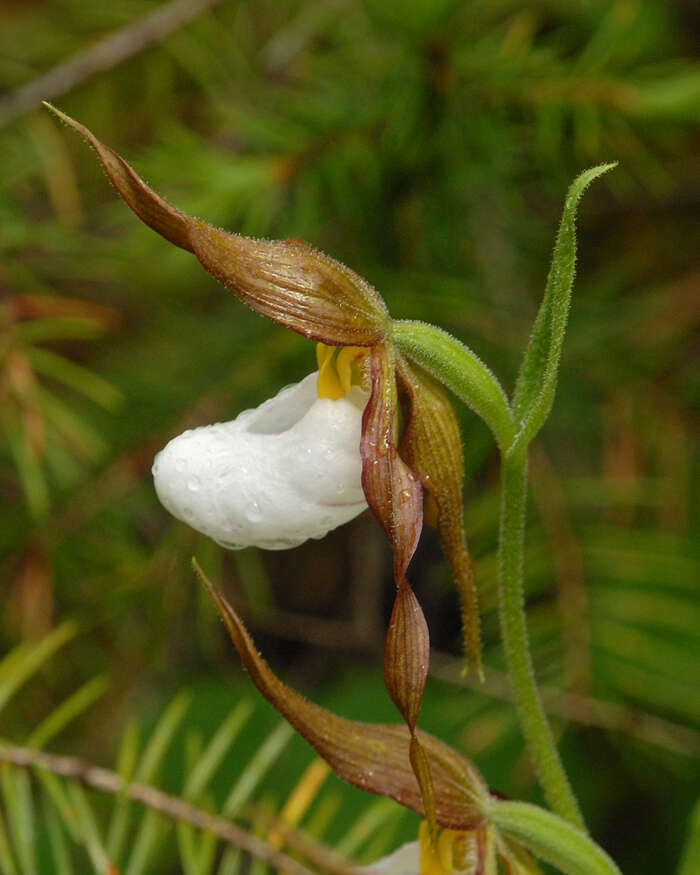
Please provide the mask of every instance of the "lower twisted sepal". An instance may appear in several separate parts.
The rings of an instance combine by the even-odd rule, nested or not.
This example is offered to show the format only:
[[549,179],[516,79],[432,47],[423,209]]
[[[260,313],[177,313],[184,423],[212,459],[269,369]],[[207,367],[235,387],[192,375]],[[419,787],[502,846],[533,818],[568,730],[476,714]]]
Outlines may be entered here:
[[[411,733],[405,725],[366,723],[343,718],[309,701],[284,684],[274,673],[256,649],[253,641],[235,611],[194,562],[195,570],[214,600],[241,659],[256,687],[292,726],[305,738],[340,777],[364,790],[389,797],[424,817],[430,813],[425,811],[422,794],[411,763]],[[475,829],[485,822],[489,801],[488,788],[477,769],[463,756],[429,734],[416,730],[414,734],[429,766],[432,780],[435,820],[440,826],[464,830]]]

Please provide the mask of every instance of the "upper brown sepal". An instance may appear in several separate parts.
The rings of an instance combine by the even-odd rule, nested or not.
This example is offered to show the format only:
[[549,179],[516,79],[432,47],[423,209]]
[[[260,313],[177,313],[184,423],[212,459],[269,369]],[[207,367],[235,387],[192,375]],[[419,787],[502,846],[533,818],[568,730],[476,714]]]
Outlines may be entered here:
[[389,316],[378,293],[354,271],[299,240],[273,241],[241,237],[198,222],[191,228],[190,238],[195,254],[205,268],[257,312],[305,336],[333,346],[372,346],[384,337]]
[[121,197],[141,220],[171,242],[180,247],[189,251],[194,251],[189,241],[189,226],[194,220],[175,208],[149,187],[120,155],[100,141],[89,129],[49,103],[44,102],[45,106],[61,120],[82,135],[95,150],[110,180]]
[[223,231],[187,215],[174,207],[147,185],[124,159],[98,139],[90,130],[51,105],[45,104],[55,115],[84,136],[95,150],[117,192],[142,221],[177,246],[194,253],[205,268],[258,313],[307,337],[338,346],[370,346],[385,337],[389,321],[387,310],[377,291],[352,270],[300,240],[273,241],[248,238]]

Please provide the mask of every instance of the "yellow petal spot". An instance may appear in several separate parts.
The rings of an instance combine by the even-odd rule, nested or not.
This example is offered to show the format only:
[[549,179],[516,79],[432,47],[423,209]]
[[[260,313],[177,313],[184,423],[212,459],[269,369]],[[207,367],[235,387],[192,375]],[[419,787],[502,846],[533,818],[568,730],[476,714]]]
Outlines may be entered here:
[[420,823],[419,832],[420,854],[420,875],[451,875],[455,870],[455,847],[468,835],[463,832],[449,829],[439,829],[436,843],[432,841],[428,823],[424,820]]
[[317,392],[319,397],[337,400],[349,392],[354,384],[358,382],[357,375],[353,367],[360,357],[367,352],[367,348],[351,346],[339,348],[318,343],[316,349],[316,354],[319,372],[317,384]]

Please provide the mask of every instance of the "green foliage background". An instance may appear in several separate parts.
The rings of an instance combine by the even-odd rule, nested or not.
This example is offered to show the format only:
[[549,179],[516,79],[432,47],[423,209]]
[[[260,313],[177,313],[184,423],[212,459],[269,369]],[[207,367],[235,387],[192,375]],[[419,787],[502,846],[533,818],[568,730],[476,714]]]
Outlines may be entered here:
[[[303,238],[353,267],[378,287],[395,317],[433,321],[465,340],[510,387],[543,288],[565,188],[581,168],[614,159],[621,164],[585,195],[581,211],[579,270],[555,409],[533,452],[527,574],[533,647],[540,681],[570,693],[568,719],[554,717],[567,765],[594,834],[628,873],[675,871],[700,779],[700,615],[697,543],[698,497],[693,412],[700,382],[692,342],[698,318],[700,68],[691,53],[700,29],[695,4],[662,0],[543,0],[536,2],[226,0],[115,66],[88,76],[53,101],[121,153],[175,205],[214,224],[256,236]],[[230,418],[314,368],[314,346],[248,312],[192,259],[142,226],[120,202],[84,144],[36,107],[23,111],[7,97],[29,81],[159,6],[142,0],[33,0],[0,10],[0,155],[0,485],[1,651],[40,637],[66,616],[79,620],[81,633],[3,715],[0,736],[22,740],[60,700],[97,673],[110,679],[102,699],[55,739],[53,748],[108,762],[128,721],[152,722],[175,692],[187,686],[194,700],[185,726],[210,732],[247,688],[212,608],[199,592],[188,562],[193,552],[242,608],[262,651],[285,678],[343,714],[364,719],[394,719],[382,689],[378,657],[392,589],[387,547],[371,519],[363,517],[324,540],[284,554],[226,553],[174,520],[158,505],[148,476],[153,453],[186,426]],[[469,412],[461,411],[467,473],[464,504],[480,591],[489,681],[481,692],[459,686],[456,598],[432,533],[426,532],[410,574],[428,617],[442,680],[430,680],[421,723],[464,748],[497,791],[539,800],[511,707],[499,700],[501,659],[495,605],[498,460],[488,432]],[[300,741],[265,786],[280,803],[311,757]],[[328,841],[371,800],[335,781],[340,807],[327,831]],[[273,725],[269,708],[256,705],[257,734]],[[410,838],[416,823],[408,816],[392,839]],[[177,789],[182,756],[166,772]],[[251,750],[242,746],[230,768],[240,768]],[[174,871],[167,855],[151,871]]]

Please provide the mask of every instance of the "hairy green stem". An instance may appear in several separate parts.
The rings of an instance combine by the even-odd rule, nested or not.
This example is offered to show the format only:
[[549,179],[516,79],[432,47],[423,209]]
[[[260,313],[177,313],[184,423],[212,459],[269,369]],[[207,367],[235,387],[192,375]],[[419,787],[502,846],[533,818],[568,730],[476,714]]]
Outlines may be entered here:
[[620,875],[620,870],[606,852],[579,829],[548,811],[527,803],[494,799],[489,815],[489,820],[498,827],[502,834],[508,836],[524,846],[541,858],[551,863],[567,875]]
[[444,330],[430,324],[409,320],[397,320],[392,324],[392,338],[399,350],[438,379],[481,417],[491,429],[502,453],[511,445],[516,435],[515,422],[506,396],[496,377],[474,352]]
[[523,576],[523,556],[527,479],[527,457],[523,450],[514,455],[504,454],[502,458],[501,516],[499,539],[499,597],[501,632],[518,715],[538,777],[549,805],[560,816],[584,831],[585,825],[563,767],[548,724],[536,684],[529,644],[524,607]]

